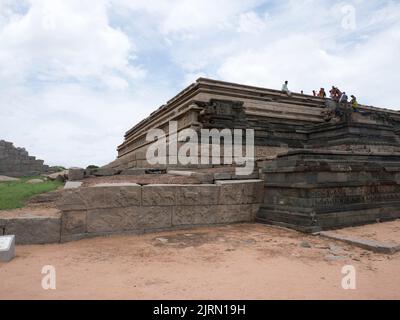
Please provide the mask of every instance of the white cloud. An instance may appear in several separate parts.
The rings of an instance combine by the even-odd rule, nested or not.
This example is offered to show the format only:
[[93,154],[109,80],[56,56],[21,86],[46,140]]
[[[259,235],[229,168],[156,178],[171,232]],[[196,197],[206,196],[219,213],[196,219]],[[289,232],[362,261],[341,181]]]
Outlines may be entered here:
[[[341,23],[340,9],[343,3],[334,5],[332,11],[327,10],[328,6],[312,1],[304,2],[290,1],[280,13],[268,19],[266,31],[254,42],[248,46],[236,47],[236,53],[228,54],[216,73],[224,80],[249,83],[267,87],[279,88],[284,80],[289,80],[292,90],[298,91],[303,90],[308,93],[323,86],[326,88],[334,84],[349,92],[355,93],[361,102],[382,107],[400,108],[400,106],[394,93],[400,80],[400,68],[398,64],[398,54],[400,50],[400,5],[390,2],[388,7],[366,11],[368,15],[356,6],[357,26],[355,30],[349,31],[342,28]],[[243,44],[240,39],[237,44]]]
[[264,30],[265,30],[266,26],[265,20],[261,18],[254,12],[247,12],[245,13],[240,15],[239,20],[239,25],[238,30],[239,32],[250,33],[258,33]]
[[[266,0],[51,0],[0,0],[0,138],[12,141],[52,164],[59,164],[68,166],[106,163],[114,159],[116,146],[122,142],[124,132],[197,78],[202,76],[280,89],[283,80],[289,80],[291,90],[309,92],[322,86],[336,85],[358,96],[360,101],[382,107],[400,108],[396,94],[400,76],[398,57],[400,50],[400,2],[387,0],[358,0],[338,1],[324,0],[288,1]],[[343,7],[351,5],[355,10],[355,29],[343,29]]]
[[134,56],[134,46],[131,40],[123,32],[109,27],[105,1],[75,0],[64,1],[60,0],[31,0],[29,11],[25,14],[5,25],[0,32],[0,79],[11,82],[38,81],[68,81],[72,80],[83,81],[92,80],[114,85],[118,80],[120,88],[123,81],[129,81],[143,75],[142,70],[129,64],[129,60]]

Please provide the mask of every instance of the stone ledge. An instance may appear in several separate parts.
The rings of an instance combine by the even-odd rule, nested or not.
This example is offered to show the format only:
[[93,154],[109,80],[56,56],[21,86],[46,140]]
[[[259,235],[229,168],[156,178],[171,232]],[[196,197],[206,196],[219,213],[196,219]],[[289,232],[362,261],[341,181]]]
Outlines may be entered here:
[[315,234],[329,239],[341,241],[376,253],[390,254],[394,254],[400,251],[400,244],[388,243],[381,242],[373,240],[359,238],[343,235],[333,232],[325,231],[315,233]]

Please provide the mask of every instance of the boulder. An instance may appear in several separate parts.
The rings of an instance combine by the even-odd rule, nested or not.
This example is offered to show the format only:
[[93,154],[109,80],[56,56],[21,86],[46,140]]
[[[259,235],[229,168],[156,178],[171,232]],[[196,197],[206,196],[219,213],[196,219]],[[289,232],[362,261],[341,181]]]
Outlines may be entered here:
[[71,181],[78,181],[83,180],[85,174],[85,170],[81,168],[70,168],[68,171],[68,180]]
[[54,181],[54,180],[63,182],[67,179],[68,175],[68,170],[66,170],[58,172],[48,175],[47,176],[48,179]]
[[45,182],[41,179],[31,179],[27,181],[26,182],[26,183],[31,184],[37,184]]
[[1,176],[0,174],[0,182],[7,182],[18,181],[21,179],[5,176]]

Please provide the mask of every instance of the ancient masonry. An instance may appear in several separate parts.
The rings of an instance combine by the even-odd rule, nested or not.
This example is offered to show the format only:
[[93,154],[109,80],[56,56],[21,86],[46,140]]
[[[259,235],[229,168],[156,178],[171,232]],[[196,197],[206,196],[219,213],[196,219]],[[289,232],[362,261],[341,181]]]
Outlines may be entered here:
[[14,147],[13,143],[0,140],[0,175],[4,175],[14,177],[33,176],[41,174],[46,172],[49,170],[49,166],[45,165],[43,160],[39,160],[34,157],[29,155],[27,151],[23,148],[18,148]]
[[145,138],[149,128],[160,128],[167,132],[170,120],[178,121],[178,131],[189,127],[198,130],[205,128],[251,128],[255,130],[255,159],[264,179],[264,200],[257,214],[257,221],[285,226],[308,232],[400,218],[400,112],[361,105],[358,113],[349,113],[347,108],[343,110],[344,115],[339,119],[330,119],[326,116],[336,107],[333,101],[308,95],[294,94],[290,97],[279,91],[200,78],[194,83],[127,132],[123,143],[118,148],[118,158],[105,167],[117,170],[149,166],[146,160],[146,151],[150,143]]
[[[94,172],[77,168],[69,172],[69,180],[83,180],[85,176],[105,176],[120,175],[109,180],[90,183],[70,181],[64,191],[44,195],[40,202],[53,197],[57,198],[57,208],[48,216],[27,211],[25,216],[0,216],[0,234],[15,234],[17,243],[43,243],[68,241],[101,235],[149,232],[228,223],[255,222],[279,225],[306,232],[313,232],[400,218],[400,112],[361,105],[357,114],[343,107],[341,117],[331,116],[336,105],[332,100],[297,94],[287,95],[283,92],[201,78],[126,133],[125,140],[118,148],[118,159]],[[177,165],[150,166],[146,158],[146,151],[151,143],[145,137],[151,128],[163,129],[168,134],[170,121],[177,121],[179,131],[185,129],[255,129],[255,171],[249,176],[238,176],[233,166],[193,165],[184,167]],[[177,176],[192,179],[186,184],[153,184]],[[139,175],[137,183],[127,183],[127,175]],[[153,174],[152,183],[146,183],[149,174]]]

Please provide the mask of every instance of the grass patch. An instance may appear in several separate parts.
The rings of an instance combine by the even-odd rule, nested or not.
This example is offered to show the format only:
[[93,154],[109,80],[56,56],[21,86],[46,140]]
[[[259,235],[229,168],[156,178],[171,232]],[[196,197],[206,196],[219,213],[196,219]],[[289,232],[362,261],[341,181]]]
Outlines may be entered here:
[[0,210],[13,209],[20,208],[24,206],[27,200],[36,195],[49,192],[55,190],[60,187],[63,183],[56,181],[44,181],[43,183],[35,184],[31,184],[27,183],[28,180],[36,178],[44,178],[42,177],[24,177],[20,181],[6,182],[0,182]]

